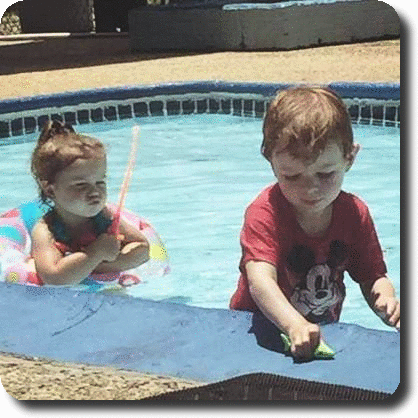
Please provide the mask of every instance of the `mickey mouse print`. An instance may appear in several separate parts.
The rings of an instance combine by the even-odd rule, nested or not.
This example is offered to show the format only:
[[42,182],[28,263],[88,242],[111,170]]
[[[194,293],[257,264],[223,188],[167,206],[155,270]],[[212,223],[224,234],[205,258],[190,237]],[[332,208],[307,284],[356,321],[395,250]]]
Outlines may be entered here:
[[287,257],[288,268],[288,272],[292,277],[290,282],[297,282],[290,299],[293,306],[308,320],[315,323],[329,323],[337,320],[345,297],[345,288],[343,282],[343,274],[348,256],[348,250],[347,245],[343,242],[336,240],[331,242],[328,256],[326,262],[321,264],[317,264],[313,250],[306,246],[302,245],[294,246]]

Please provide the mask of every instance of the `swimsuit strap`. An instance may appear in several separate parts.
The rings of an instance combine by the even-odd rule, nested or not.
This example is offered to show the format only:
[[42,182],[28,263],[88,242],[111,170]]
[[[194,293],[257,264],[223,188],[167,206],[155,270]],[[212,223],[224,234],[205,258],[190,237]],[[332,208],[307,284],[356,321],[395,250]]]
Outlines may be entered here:
[[92,219],[94,232],[96,233],[96,237],[103,233],[106,232],[111,225],[113,221],[112,218],[105,214],[105,209],[100,212],[94,217]]
[[52,208],[45,214],[44,218],[48,226],[48,227],[56,241],[58,241],[67,244],[71,244],[71,238],[65,226],[61,221],[54,208]]
[[[45,216],[45,219],[56,241],[66,244],[67,246],[71,246],[74,244],[70,234],[65,225],[63,224],[53,207]],[[101,234],[107,231],[107,230],[112,223],[112,219],[107,215],[103,209],[102,211],[92,218],[93,232],[97,238]]]

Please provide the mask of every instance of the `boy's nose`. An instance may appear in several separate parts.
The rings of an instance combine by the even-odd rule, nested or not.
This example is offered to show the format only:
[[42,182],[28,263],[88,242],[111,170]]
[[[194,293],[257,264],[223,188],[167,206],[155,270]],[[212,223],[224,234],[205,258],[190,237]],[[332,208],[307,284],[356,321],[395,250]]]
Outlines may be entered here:
[[317,193],[319,189],[319,181],[314,177],[307,177],[306,179],[305,177],[304,185],[303,183],[304,188],[309,195],[313,195]]

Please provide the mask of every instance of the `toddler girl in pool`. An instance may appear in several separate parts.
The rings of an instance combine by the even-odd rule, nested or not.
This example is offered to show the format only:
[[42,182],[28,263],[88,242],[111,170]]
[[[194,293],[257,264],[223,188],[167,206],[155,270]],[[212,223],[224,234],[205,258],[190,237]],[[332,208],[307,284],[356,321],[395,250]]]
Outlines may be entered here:
[[106,204],[107,193],[106,180],[106,152],[103,144],[98,140],[85,135],[77,134],[71,126],[54,120],[44,126],[32,156],[31,167],[32,173],[38,184],[42,201],[49,205],[50,209],[32,229],[32,255],[40,284],[59,285],[69,285],[81,283],[85,278],[95,273],[111,277],[122,271],[129,270],[146,262],[149,258],[149,242],[140,229],[127,222],[122,217],[120,227],[120,235],[116,236],[107,232],[112,222],[112,211]]
[[230,302],[231,309],[260,311],[290,338],[292,356],[301,359],[310,358],[321,340],[320,324],[338,321],[345,295],[343,276],[345,270],[358,283],[369,305],[388,325],[400,328],[400,305],[391,282],[387,276],[382,252],[369,210],[363,201],[354,195],[341,191],[344,175],[351,167],[359,150],[359,145],[354,143],[349,112],[340,97],[328,88],[298,87],[280,93],[270,105],[264,122],[262,152],[270,163],[277,182],[263,190],[247,208],[241,235],[242,254],[238,287]]

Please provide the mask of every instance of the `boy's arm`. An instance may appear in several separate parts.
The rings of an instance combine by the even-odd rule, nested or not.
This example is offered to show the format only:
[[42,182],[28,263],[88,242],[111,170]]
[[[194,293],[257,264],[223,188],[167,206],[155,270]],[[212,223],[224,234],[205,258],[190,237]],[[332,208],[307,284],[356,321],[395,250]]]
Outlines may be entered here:
[[384,276],[371,283],[367,282],[361,284],[361,289],[364,296],[369,305],[372,309],[387,325],[395,327],[400,331],[400,303],[395,294],[395,290],[391,282],[388,277]]
[[311,358],[315,349],[318,345],[320,341],[320,329],[318,325],[308,322],[290,303],[280,288],[277,281],[277,273],[275,267],[267,262],[253,261],[248,261],[245,266],[248,278],[250,294],[262,313],[281,330],[288,335],[291,341],[291,352],[294,357],[302,359],[307,359]]

